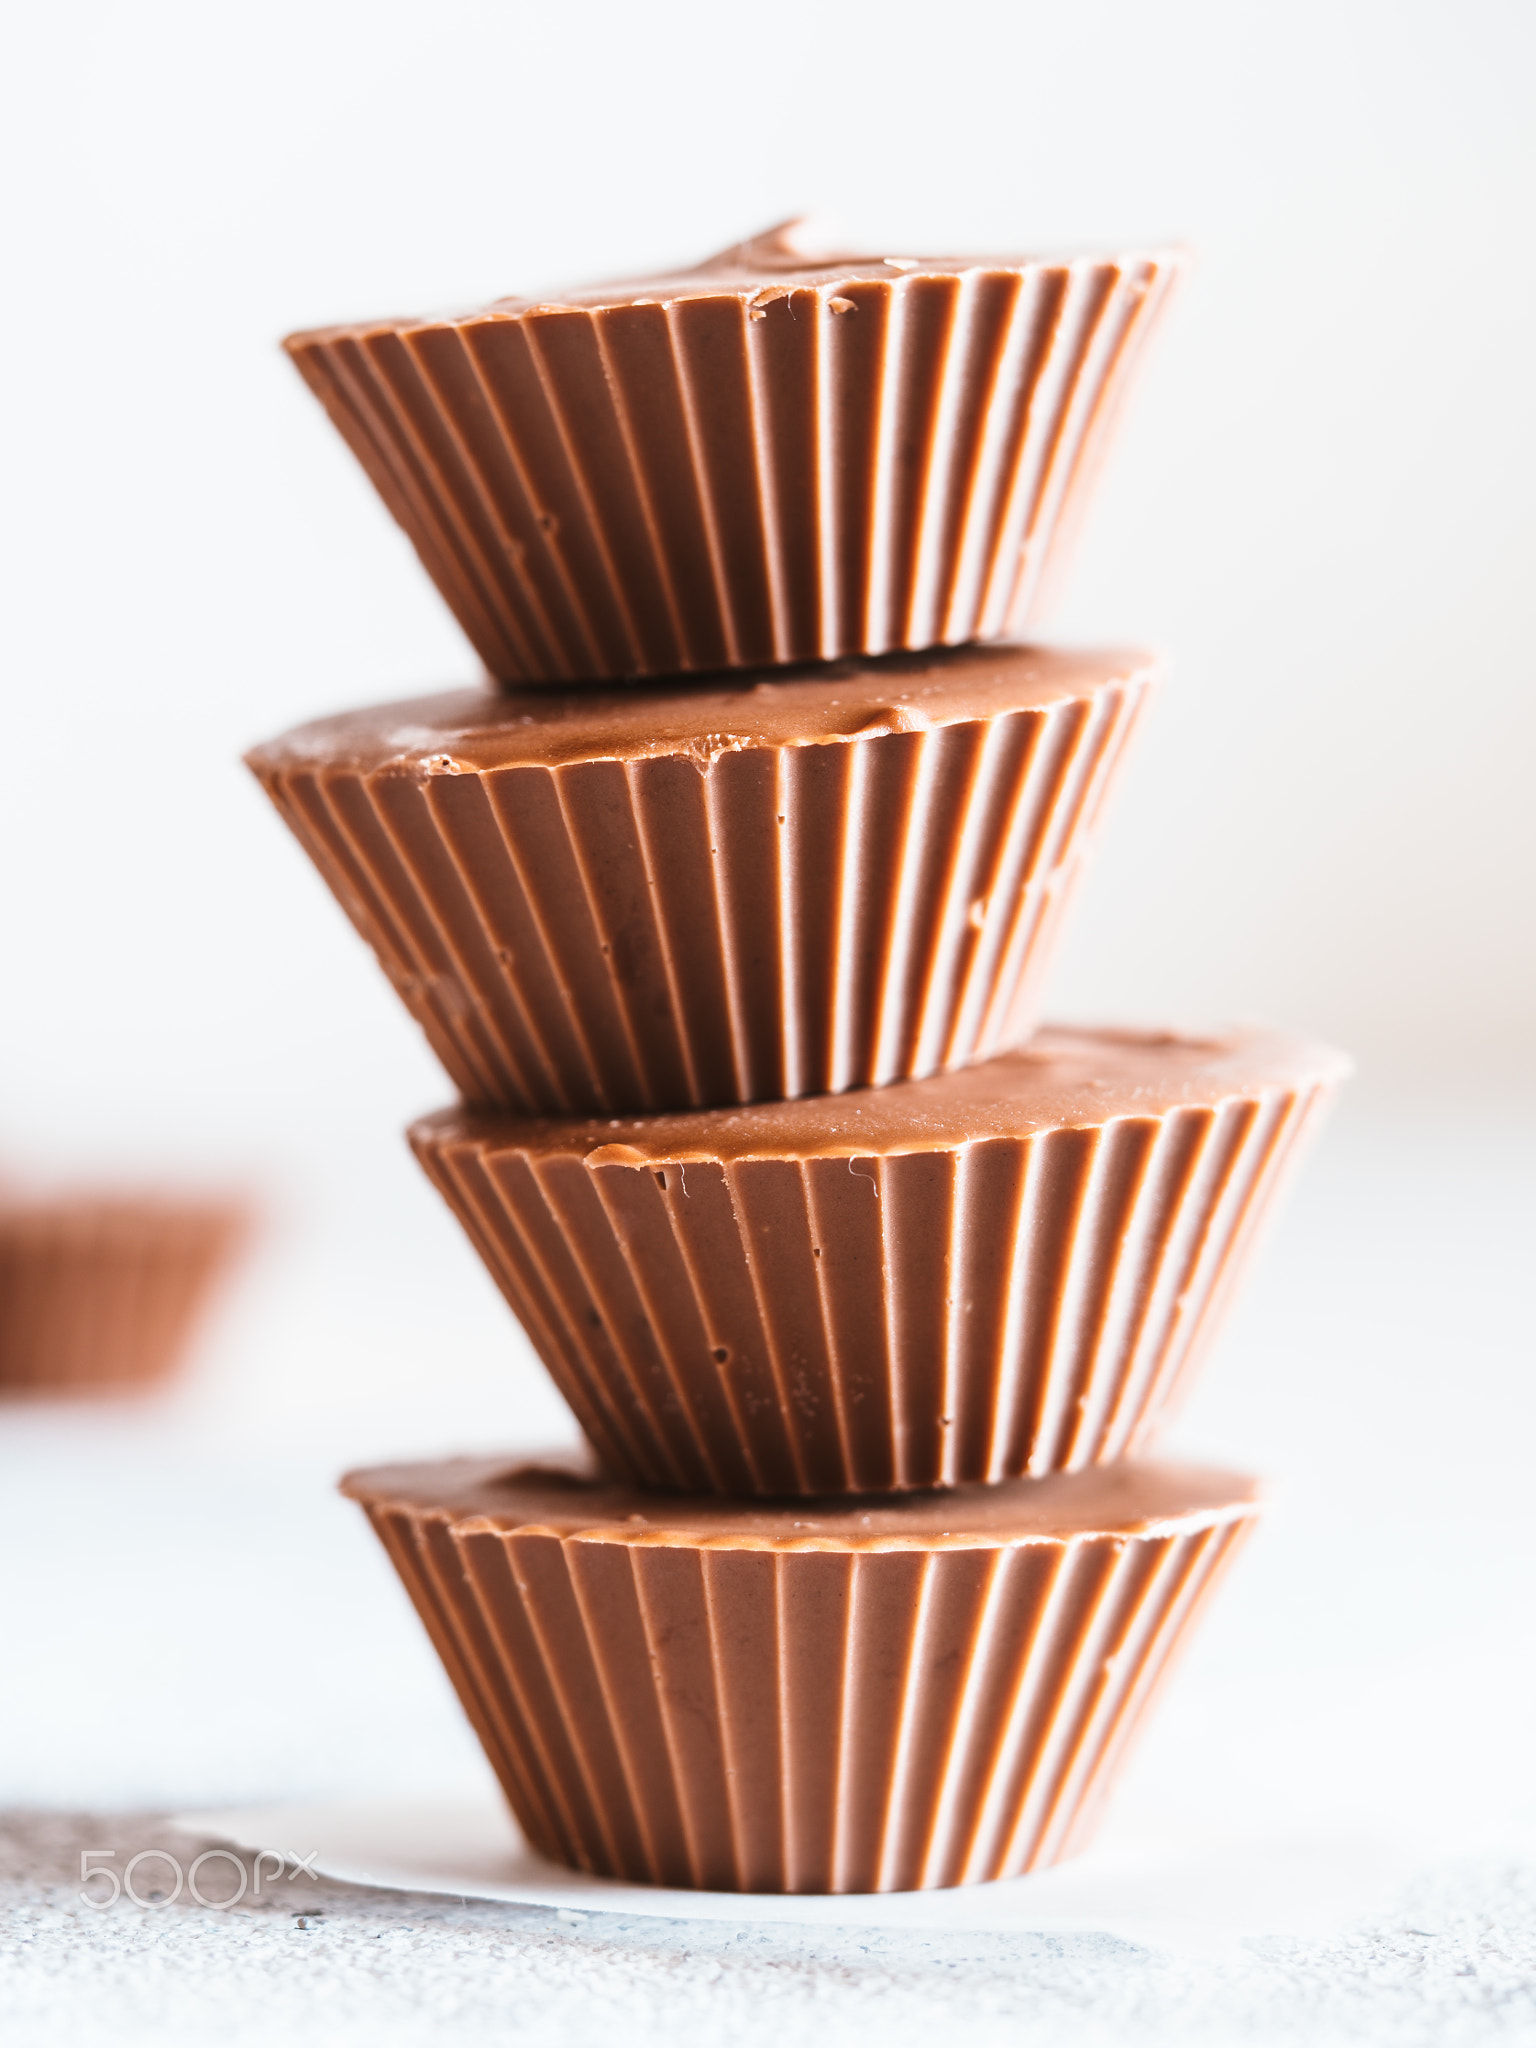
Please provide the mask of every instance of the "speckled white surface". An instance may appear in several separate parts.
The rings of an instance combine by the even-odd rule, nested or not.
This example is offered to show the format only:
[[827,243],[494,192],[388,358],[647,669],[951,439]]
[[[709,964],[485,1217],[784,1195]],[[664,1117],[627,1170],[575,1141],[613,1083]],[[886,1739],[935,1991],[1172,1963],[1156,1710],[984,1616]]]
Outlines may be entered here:
[[[651,1920],[295,1881],[306,1924],[283,1892],[225,1914],[177,1903],[96,1913],[79,1900],[79,1849],[173,1844],[172,1810],[240,1802],[478,1797],[486,1772],[386,1566],[329,1481],[345,1461],[551,1436],[559,1413],[514,1365],[493,1303],[416,1324],[379,1313],[344,1275],[255,1319],[272,1373],[258,1384],[254,1358],[137,1417],[9,1411],[0,1422],[0,1801],[22,1811],[5,1839],[0,2029],[11,2042],[170,2041],[638,2043],[914,2040],[947,2025],[985,2043],[1536,2042],[1536,1662],[1528,1447],[1536,1417],[1528,1263],[1533,1230],[1532,1121],[1412,1104],[1375,1112],[1364,1099],[1327,1136],[1195,1402],[1183,1446],[1271,1471],[1284,1481],[1273,1521],[1234,1574],[1123,1782],[1106,1845],[1222,1844],[1239,1857],[1282,1839],[1347,1858],[1382,1850],[1391,1880],[1357,1925],[1322,1934],[1254,1928],[1228,1954],[1175,1954],[1112,1935]],[[245,1317],[228,1341],[255,1342]]]
[[[685,2042],[768,2048],[802,2040],[849,2048],[876,2038],[894,2048],[927,2043],[937,2031],[1007,2048],[1183,2048],[1183,2044],[1376,2042],[1435,2048],[1536,2039],[1536,1876],[1497,1862],[1466,1865],[1423,1884],[1374,1929],[1326,1944],[1259,1938],[1228,1960],[1175,1959],[1107,1936],[815,1930],[712,1922],[665,1922],[363,1890],[319,1881],[222,1914],[181,1905],[94,1913],[76,1898],[79,1849],[98,1840],[97,1819],[53,1815],[10,1830],[0,1866],[8,1949],[1,2002],[8,2044],[325,2042],[336,2048],[424,2048],[433,2043],[516,2043],[518,2048],[662,2048]],[[186,1851],[184,1840],[152,1816],[121,1816],[124,1838]]]

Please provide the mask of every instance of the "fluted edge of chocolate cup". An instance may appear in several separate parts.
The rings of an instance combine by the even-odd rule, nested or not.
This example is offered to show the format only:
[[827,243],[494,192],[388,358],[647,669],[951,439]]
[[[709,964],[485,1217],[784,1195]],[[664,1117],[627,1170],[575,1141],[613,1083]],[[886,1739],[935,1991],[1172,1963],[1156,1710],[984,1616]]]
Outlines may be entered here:
[[124,1392],[162,1382],[181,1362],[198,1319],[249,1228],[249,1213],[238,1203],[181,1204],[154,1198],[80,1196],[0,1204],[0,1394],[35,1395]]
[[550,305],[446,319],[357,325],[289,337],[291,357],[366,471],[492,675],[507,683],[628,678],[956,644],[1018,630],[1030,619],[1059,524],[1095,463],[1125,375],[1182,259],[1176,250],[1148,254],[970,266],[958,270],[713,292],[603,307]]
[[521,1826],[540,1853],[577,1869],[642,1883],[742,1892],[845,1893],[930,1889],[1008,1877],[1050,1864],[1084,1845],[1130,1739],[1185,1633],[1254,1520],[1254,1488],[1234,1479],[1226,1505],[1166,1516],[1150,1527],[1001,1540],[841,1546],[821,1540],[720,1540],[614,1527],[575,1532],[410,1501],[364,1472],[342,1483],[364,1507],[420,1615]]
[[1023,1041],[1038,1021],[1047,972],[1108,796],[1162,665],[1132,654],[1100,681],[1057,699],[995,714],[803,744],[756,746],[702,734],[697,745],[638,757],[483,769],[440,752],[366,771],[270,745],[247,756],[253,772],[382,967],[466,1102],[540,1115],[694,1107],[837,1092],[960,1067]]
[[[410,1128],[415,1155],[449,1204],[609,1472],[652,1486],[769,1496],[928,1487],[1076,1470],[1117,1459],[1152,1442],[1202,1356],[1285,1174],[1347,1065],[1327,1049],[1275,1036],[1263,1078],[1211,1082],[1205,1098],[1107,1115],[1086,1087],[1074,1107],[1034,1130],[1022,1111],[1018,1136],[903,1140],[887,1150],[839,1142],[820,1156],[723,1157],[704,1114],[688,1118],[687,1139],[651,1154],[639,1119],[605,1132],[447,1110]],[[904,1084],[909,1100],[946,1085],[943,1078]],[[1006,1057],[968,1072],[987,1081],[1007,1067]]]

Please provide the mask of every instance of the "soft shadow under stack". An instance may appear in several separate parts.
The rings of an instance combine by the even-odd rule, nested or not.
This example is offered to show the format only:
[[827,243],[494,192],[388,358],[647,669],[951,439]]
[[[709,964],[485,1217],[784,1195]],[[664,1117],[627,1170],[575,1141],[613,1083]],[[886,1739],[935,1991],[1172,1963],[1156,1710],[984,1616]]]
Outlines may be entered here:
[[573,1867],[637,1881],[744,1891],[904,1890],[1017,1875],[1083,1843],[1140,1714],[1258,1507],[1254,1482],[1148,1456],[1201,1357],[1274,1197],[1347,1063],[1323,1046],[1257,1027],[1195,1033],[1039,1026],[1049,959],[1159,664],[1139,652],[1067,650],[1016,637],[1061,546],[1141,338],[1178,264],[1168,253],[1063,261],[844,256],[792,222],[689,271],[445,318],[324,329],[289,346],[494,673],[496,684],[329,717],[254,750],[249,762],[436,1051],[461,1097],[410,1138],[583,1427],[597,1463],[583,1472],[484,1457],[350,1474],[531,1843]]

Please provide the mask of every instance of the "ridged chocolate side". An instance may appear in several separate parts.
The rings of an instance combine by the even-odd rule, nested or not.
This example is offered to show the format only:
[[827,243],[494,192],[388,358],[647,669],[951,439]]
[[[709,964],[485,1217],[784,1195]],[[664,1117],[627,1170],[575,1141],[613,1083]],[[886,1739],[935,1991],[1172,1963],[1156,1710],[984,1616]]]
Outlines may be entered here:
[[924,1889],[1001,1878],[1051,1863],[1080,1844],[1126,1742],[1182,1634],[1248,1527],[1251,1508],[1137,1535],[1092,1535],[995,1547],[845,1551],[595,1539],[373,1503],[367,1509],[418,1608],[523,1829],[542,1853],[578,1869],[647,1883],[748,1892],[837,1893]]
[[367,772],[344,760],[331,769],[265,749],[250,757],[253,770],[386,972],[466,1101],[543,1115],[704,1106],[828,1093],[947,1070],[1022,1042],[1037,1020],[1044,973],[1109,786],[1156,672],[1148,665],[1058,702],[990,717],[838,741],[471,770],[440,754]]
[[245,1226],[241,1214],[225,1208],[181,1209],[150,1202],[82,1198],[0,1209],[0,1391],[40,1394],[117,1390],[148,1384],[170,1373],[183,1352],[198,1313]]
[[630,677],[924,647],[995,636],[1027,619],[1061,513],[1092,453],[1132,355],[1173,275],[1172,258],[1148,256],[916,275],[594,308],[569,307],[327,331],[290,341],[295,362],[379,490],[491,673],[506,682]]
[[1299,1076],[1295,1085],[1094,1124],[1090,1104],[1075,1127],[878,1157],[696,1159],[664,1169],[525,1146],[512,1119],[425,1120],[410,1133],[418,1158],[456,1214],[609,1471],[645,1484],[751,1495],[793,1495],[932,1486],[1083,1469],[1149,1443],[1204,1344],[1299,1136],[1329,1093],[1327,1081]]

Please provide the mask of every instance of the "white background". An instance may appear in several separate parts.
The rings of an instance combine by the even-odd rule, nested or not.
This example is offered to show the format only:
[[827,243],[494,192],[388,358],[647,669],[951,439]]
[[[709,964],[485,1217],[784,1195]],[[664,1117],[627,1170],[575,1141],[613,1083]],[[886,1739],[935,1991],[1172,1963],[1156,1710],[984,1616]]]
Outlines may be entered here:
[[561,1423],[487,1283],[402,1150],[399,1126],[448,1092],[376,969],[236,761],[242,747],[308,715],[470,678],[473,660],[427,580],[275,343],[296,325],[460,302],[691,259],[796,209],[822,207],[873,248],[1061,249],[1180,236],[1201,259],[1155,350],[1084,542],[1061,630],[1169,647],[1177,675],[1130,773],[1059,983],[1058,1013],[1195,1020],[1254,1012],[1336,1038],[1360,1055],[1363,1075],[1196,1410],[1202,1441],[1289,1477],[1291,1503],[1210,1637],[1146,1811],[1201,1786],[1211,1807],[1299,1798],[1285,1740],[1307,1758],[1310,1810],[1363,1785],[1364,1813],[1427,1796],[1464,1822],[1488,1817],[1524,1745],[1533,1680],[1512,1616],[1527,1600],[1529,1146],[1515,1117],[1536,1019],[1536,728],[1527,598],[1536,531],[1534,12],[1519,0],[1074,0],[1072,5],[553,5],[270,0],[260,6],[40,6],[14,18],[4,64],[6,445],[0,1153],[19,1173],[167,1173],[262,1186],[265,1243],[182,1397],[129,1421],[0,1416],[4,1480],[0,1796],[48,1801],[243,1798],[434,1780],[471,1767],[468,1746],[376,1560],[324,1484],[339,1462],[557,1433]]
[[304,716],[473,677],[470,651],[344,447],[275,346],[296,325],[461,302],[691,258],[794,209],[823,207],[870,246],[1065,249],[1178,236],[1201,266],[1157,342],[1067,591],[1063,631],[1166,646],[1178,673],[1126,786],[1057,1004],[1080,1014],[1265,1015],[1337,1037],[1375,1074],[1430,1081],[1519,1066],[1536,1026],[1536,807],[1528,792],[1536,723],[1526,592],[1536,540],[1535,14],[1519,0],[1196,0],[730,6],[293,0],[225,6],[83,3],[16,14],[6,80],[6,677],[4,1122],[24,1152],[103,1144],[260,1156],[346,1186],[337,1151],[445,1092],[370,964],[237,763],[240,748]]

